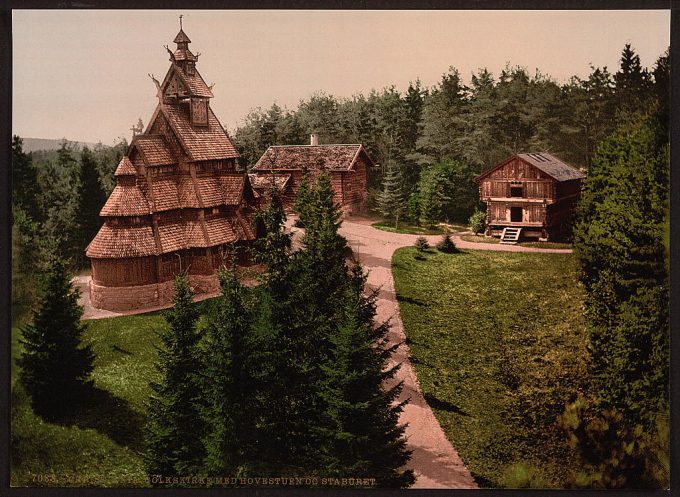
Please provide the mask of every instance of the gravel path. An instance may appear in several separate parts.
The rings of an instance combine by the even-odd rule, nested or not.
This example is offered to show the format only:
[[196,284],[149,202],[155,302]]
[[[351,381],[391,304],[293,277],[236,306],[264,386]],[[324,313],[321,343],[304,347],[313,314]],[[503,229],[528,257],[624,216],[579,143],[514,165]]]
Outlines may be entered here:
[[[415,471],[417,479],[413,488],[477,488],[475,481],[454,447],[447,438],[422,394],[415,372],[409,360],[409,352],[397,301],[391,270],[391,261],[394,251],[401,247],[413,245],[418,235],[392,233],[372,228],[370,219],[353,218],[344,221],[340,231],[346,238],[368,273],[368,286],[380,289],[377,308],[377,320],[391,319],[390,343],[401,343],[392,359],[402,364],[396,381],[404,381],[404,389],[399,400],[410,399],[401,416],[400,421],[407,424],[406,435],[409,448],[413,451],[410,467]],[[456,247],[468,249],[522,252],[571,253],[570,249],[542,249],[512,245],[467,242],[462,240],[459,235],[452,235]],[[441,239],[441,235],[425,236],[433,246]]]
[[[389,338],[391,343],[401,343],[392,358],[395,363],[402,363],[395,382],[404,381],[404,387],[399,400],[410,399],[401,415],[400,422],[407,424],[406,435],[408,448],[413,451],[409,466],[415,471],[416,481],[412,488],[450,488],[454,489],[477,488],[476,483],[452,444],[447,438],[422,394],[415,372],[409,360],[409,352],[399,311],[391,270],[391,261],[394,251],[401,247],[413,245],[418,235],[411,235],[386,232],[372,227],[373,220],[354,217],[343,222],[340,232],[345,237],[364,267],[369,272],[367,283],[370,288],[379,289],[377,304],[377,320],[382,321],[390,319],[391,327]],[[168,306],[124,312],[114,312],[93,308],[90,301],[89,288],[90,275],[79,275],[72,280],[81,291],[80,303],[84,308],[83,319],[97,319],[155,311]],[[571,253],[570,249],[542,249],[518,246],[463,241],[458,234],[451,235],[457,247],[467,249],[520,252]],[[426,236],[430,245],[435,245],[442,237],[438,235]],[[202,295],[196,300],[202,300],[215,295]],[[290,218],[286,226],[293,226]]]
[[477,488],[475,481],[455,449],[447,438],[429,406],[422,395],[415,372],[409,360],[409,349],[405,342],[406,338],[399,312],[391,269],[391,261],[394,251],[401,247],[413,244],[417,236],[395,234],[375,229],[368,225],[348,221],[344,221],[340,231],[346,238],[365,269],[369,271],[367,283],[372,289],[379,288],[377,307],[377,319],[381,321],[391,319],[390,343],[402,343],[393,356],[393,360],[402,364],[395,380],[404,382],[404,387],[399,400],[410,399],[401,415],[400,422],[407,423],[406,436],[409,449],[413,451],[409,466],[415,471],[416,481],[412,488]]

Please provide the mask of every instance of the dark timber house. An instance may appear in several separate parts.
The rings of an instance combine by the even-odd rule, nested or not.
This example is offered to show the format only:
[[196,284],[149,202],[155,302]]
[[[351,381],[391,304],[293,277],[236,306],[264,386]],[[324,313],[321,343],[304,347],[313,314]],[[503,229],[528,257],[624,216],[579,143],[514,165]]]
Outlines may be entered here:
[[174,41],[178,45],[174,53],[169,49],[171,65],[162,83],[156,80],[158,104],[144,132],[134,136],[115,173],[116,185],[101,212],[104,224],[85,251],[92,264],[91,301],[95,307],[112,310],[124,310],[165,304],[172,300],[174,275],[186,272],[196,293],[218,292],[217,268],[229,260],[227,253],[231,246],[248,245],[256,236],[252,224],[256,203],[247,175],[237,167],[238,153],[210,107],[212,92],[196,69],[197,56],[188,49],[190,41],[181,28]]
[[574,209],[580,195],[583,173],[548,153],[526,153],[514,155],[486,171],[475,179],[479,182],[480,200],[487,205],[486,235],[499,236],[505,241],[515,242],[522,238],[532,238],[544,240],[554,240],[569,235],[572,226]]
[[278,189],[282,197],[285,208],[291,211],[297,188],[306,172],[311,178],[325,170],[330,175],[335,203],[339,205],[344,216],[366,211],[367,195],[368,168],[375,165],[361,144],[318,144],[317,135],[311,135],[310,145],[270,146],[254,166],[251,181],[255,189],[261,194],[274,187]]

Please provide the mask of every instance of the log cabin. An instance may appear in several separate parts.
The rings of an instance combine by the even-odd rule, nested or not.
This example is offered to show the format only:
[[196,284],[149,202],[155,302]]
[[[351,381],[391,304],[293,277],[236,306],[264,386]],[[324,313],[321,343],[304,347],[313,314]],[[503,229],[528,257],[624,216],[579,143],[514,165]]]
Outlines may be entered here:
[[[158,103],[145,131],[133,137],[115,172],[116,185],[100,213],[104,223],[85,251],[93,269],[89,296],[94,307],[110,310],[127,310],[168,304],[174,296],[173,282],[176,274],[186,273],[196,294],[218,292],[217,268],[232,261],[229,251],[238,246],[248,246],[256,237],[253,221],[257,200],[246,173],[237,167],[239,154],[210,107],[213,95],[196,68],[197,57],[188,48],[190,39],[181,29],[173,41],[178,46],[174,52],[169,49],[171,65],[162,83],[153,78],[157,91]],[[240,263],[248,263],[242,249]]]
[[476,178],[479,184],[480,200],[486,204],[486,235],[500,237],[505,242],[516,242],[521,239],[556,240],[567,238],[571,232],[574,209],[579,198],[584,176],[582,172],[547,152],[517,154],[490,168]]
[[289,145],[269,147],[255,165],[251,175],[251,181],[258,193],[263,194],[273,187],[278,189],[287,212],[291,212],[297,188],[306,173],[311,178],[323,171],[329,172],[334,194],[334,202],[340,206],[343,216],[365,212],[367,204],[368,169],[375,165],[361,144],[327,144],[319,145],[317,135],[311,134],[309,145]]

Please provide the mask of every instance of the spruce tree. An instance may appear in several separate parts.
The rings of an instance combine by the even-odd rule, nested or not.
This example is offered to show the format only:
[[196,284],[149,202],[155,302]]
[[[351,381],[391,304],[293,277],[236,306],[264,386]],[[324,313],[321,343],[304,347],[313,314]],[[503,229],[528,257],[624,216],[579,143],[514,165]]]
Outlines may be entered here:
[[304,228],[308,215],[308,210],[311,202],[310,193],[310,176],[306,171],[302,177],[301,181],[297,188],[294,203],[294,210],[297,215],[296,226]]
[[43,218],[39,208],[38,200],[40,193],[37,171],[33,162],[31,155],[23,152],[23,142],[21,138],[15,135],[12,141],[12,204],[14,208],[19,208],[29,215],[32,220],[38,222],[42,222]]
[[668,199],[668,162],[667,147],[659,148],[652,118],[647,118],[631,126],[626,126],[601,145],[585,183],[575,228],[575,249],[582,266],[582,278],[586,291],[586,308],[589,321],[590,348],[594,373],[598,386],[598,396],[604,407],[622,411],[627,422],[651,426],[657,413],[664,411],[668,404],[668,273],[666,262],[665,234]]
[[204,456],[204,448],[202,443],[204,428],[200,420],[201,390],[200,376],[204,370],[199,345],[201,335],[196,328],[199,315],[197,307],[192,301],[193,294],[186,276],[176,276],[175,281],[175,296],[173,300],[174,307],[163,314],[169,325],[160,335],[161,346],[158,350],[158,358],[156,368],[160,376],[158,382],[151,382],[152,394],[148,404],[147,443],[147,450],[145,454],[145,467],[149,474],[180,476],[195,474],[202,464]]
[[62,258],[52,257],[45,272],[40,279],[40,296],[30,324],[22,329],[22,336],[20,340],[25,350],[16,363],[21,368],[20,379],[31,399],[32,404],[36,413],[48,417],[65,414],[84,401],[88,390],[93,385],[89,377],[93,369],[94,355],[89,345],[83,345],[82,336],[87,326],[80,320],[84,310],[78,303],[79,291],[73,287],[66,269],[65,263]]
[[288,263],[292,243],[290,234],[284,231],[284,225],[286,218],[281,199],[274,191],[269,203],[265,208],[259,210],[256,215],[256,222],[262,226],[263,234],[255,243],[253,256],[255,261],[265,265],[270,278],[280,279],[284,272]]
[[327,472],[337,476],[348,475],[375,479],[378,487],[408,487],[415,481],[413,470],[403,469],[410,458],[411,451],[407,450],[404,435],[405,426],[399,424],[399,416],[406,402],[397,402],[403,382],[394,383],[394,378],[400,366],[387,367],[388,360],[398,345],[389,346],[387,337],[389,322],[374,327],[377,291],[364,295],[366,277],[360,265],[356,264],[347,280],[341,317],[336,330],[330,337],[330,351],[327,362],[321,367],[324,373],[324,396],[328,418],[334,422],[325,432]]
[[236,260],[234,256],[230,269],[222,268],[219,273],[222,294],[213,304],[206,330],[205,351],[206,362],[203,380],[203,391],[207,402],[202,414],[206,422],[206,432],[204,438],[206,456],[203,468],[210,475],[243,474],[248,468],[248,462],[253,459],[254,437],[256,433],[250,400],[257,386],[253,382],[250,363],[253,358],[252,342],[250,337],[252,320],[246,290],[238,280],[236,272]]
[[77,242],[76,263],[82,265],[85,260],[84,250],[97,233],[102,224],[98,214],[107,200],[101,185],[95,157],[89,148],[85,147],[82,151],[80,156],[79,187],[77,199],[78,238]]
[[611,488],[668,488],[668,470],[669,288],[667,248],[668,182],[669,162],[667,136],[656,115],[623,126],[600,146],[584,184],[584,191],[579,204],[574,246],[582,268],[581,279],[586,290],[585,307],[588,320],[589,346],[594,387],[588,398],[581,398],[567,407],[561,422],[573,447],[578,449],[583,469],[574,482],[576,486],[597,486]]
[[393,219],[395,223],[395,229],[397,229],[400,217],[405,210],[405,197],[403,189],[403,179],[400,168],[394,162],[390,162],[383,180],[383,190],[378,194],[377,201],[377,208],[381,215],[387,219]]
[[636,119],[632,115],[633,113],[646,111],[645,106],[649,102],[651,95],[651,91],[650,76],[648,70],[642,67],[639,56],[628,42],[622,51],[619,71],[614,75],[615,85],[615,94],[618,110],[618,119]]

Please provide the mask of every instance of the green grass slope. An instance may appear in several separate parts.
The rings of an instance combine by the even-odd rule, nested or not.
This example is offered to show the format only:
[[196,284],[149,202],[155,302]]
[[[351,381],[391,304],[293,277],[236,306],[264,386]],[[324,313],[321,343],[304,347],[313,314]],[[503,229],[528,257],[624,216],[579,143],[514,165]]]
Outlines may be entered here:
[[566,403],[587,386],[585,321],[583,315],[582,290],[577,281],[576,261],[571,254],[536,254],[478,251],[466,251],[450,255],[432,251],[420,260],[414,247],[397,250],[393,258],[393,271],[398,299],[413,362],[424,394],[441,425],[480,485],[495,487],[561,487],[573,463],[573,456],[555,422]]

